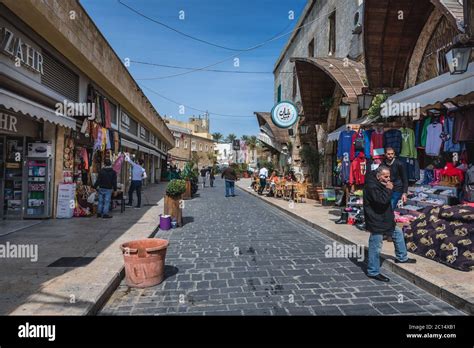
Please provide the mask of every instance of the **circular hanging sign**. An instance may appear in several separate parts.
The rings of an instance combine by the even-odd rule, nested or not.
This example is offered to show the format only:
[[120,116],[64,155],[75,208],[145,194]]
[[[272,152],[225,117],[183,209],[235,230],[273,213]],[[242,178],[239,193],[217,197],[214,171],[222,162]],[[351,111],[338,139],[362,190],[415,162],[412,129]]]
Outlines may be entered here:
[[287,101],[283,101],[275,105],[272,109],[271,114],[272,120],[275,125],[280,128],[288,128],[295,124],[298,118],[298,110],[296,106],[292,103]]

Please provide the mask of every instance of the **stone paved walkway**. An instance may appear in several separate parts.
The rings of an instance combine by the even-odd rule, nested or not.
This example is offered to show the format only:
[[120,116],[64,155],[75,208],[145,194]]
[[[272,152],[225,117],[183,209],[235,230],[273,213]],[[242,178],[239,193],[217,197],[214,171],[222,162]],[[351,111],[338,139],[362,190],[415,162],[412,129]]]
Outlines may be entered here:
[[122,283],[101,311],[101,315],[151,315],[174,314],[199,315],[438,315],[459,315],[463,313],[390,271],[383,272],[391,278],[391,282],[387,284],[368,279],[364,273],[364,265],[353,259],[325,257],[325,246],[332,245],[333,240],[316,230],[306,226],[260,200],[238,189],[236,197],[224,198],[223,180],[216,180],[216,187],[200,189],[200,196],[184,203],[185,224],[182,228],[158,232],[157,237],[171,240],[166,260],[168,277],[160,285],[145,289],[132,289]]

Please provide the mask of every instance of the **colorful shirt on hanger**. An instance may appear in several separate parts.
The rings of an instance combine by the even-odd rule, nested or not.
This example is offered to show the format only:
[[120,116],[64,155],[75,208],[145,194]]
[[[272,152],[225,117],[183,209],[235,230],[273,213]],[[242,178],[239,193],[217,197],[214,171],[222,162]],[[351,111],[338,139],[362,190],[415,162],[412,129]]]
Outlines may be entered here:
[[372,132],[371,137],[371,144],[370,148],[371,156],[373,159],[382,158],[384,157],[384,133],[383,129],[377,129]]
[[350,184],[361,185],[365,184],[365,176],[367,169],[367,162],[365,158],[365,156],[363,152],[361,152],[356,159],[352,162],[350,172],[350,176],[349,180]]
[[425,147],[426,146],[427,138],[427,129],[428,127],[431,123],[431,117],[427,117],[424,121],[423,126],[421,133],[420,145],[421,147]]
[[352,136],[355,132],[351,130],[352,131],[342,131],[340,134],[338,143],[337,156],[339,158],[343,158],[345,153],[347,153],[348,158],[349,157],[352,143]]
[[386,148],[390,147],[394,149],[396,155],[398,156],[400,152],[401,148],[402,139],[401,132],[397,129],[391,129],[385,132],[384,133],[384,148]]
[[364,153],[366,158],[369,159],[371,158],[370,148],[371,146],[371,135],[373,131],[373,129],[369,129],[364,131],[364,144],[365,148]]
[[399,156],[404,157],[413,158],[417,158],[417,151],[415,145],[415,135],[413,130],[405,127],[406,128],[401,128],[401,136],[402,138],[401,151]]
[[430,124],[427,128],[427,133],[426,146],[425,151],[427,155],[432,156],[438,156],[441,148],[442,140],[440,136],[442,131],[442,127],[441,123],[432,123],[434,124]]
[[362,131],[356,131],[352,136],[352,140],[350,154],[350,160],[352,161],[357,157],[358,157],[361,150],[356,150],[356,140],[359,139],[358,141],[362,141],[363,144],[364,142],[364,135]]
[[453,140],[454,132],[454,125],[455,119],[452,117],[446,117],[445,120],[443,127],[443,132],[446,136],[444,144],[444,151],[447,152],[460,152],[461,150],[461,144],[459,143],[455,143]]
[[349,160],[343,160],[341,166],[341,172],[340,174],[342,183],[345,184],[349,182],[350,180],[350,172],[351,164]]

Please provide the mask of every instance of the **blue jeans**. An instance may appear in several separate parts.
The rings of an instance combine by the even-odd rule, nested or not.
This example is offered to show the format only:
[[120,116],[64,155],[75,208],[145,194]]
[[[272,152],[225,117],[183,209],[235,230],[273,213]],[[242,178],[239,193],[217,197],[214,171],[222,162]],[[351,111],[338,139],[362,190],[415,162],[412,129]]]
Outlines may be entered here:
[[129,198],[128,205],[132,205],[133,201],[133,192],[136,191],[138,200],[137,207],[140,207],[141,205],[141,197],[142,181],[140,180],[132,180],[130,185],[129,192]]
[[105,215],[109,213],[109,210],[111,201],[112,189],[99,188],[98,193],[99,194],[98,201],[98,209],[97,213],[100,214]]
[[235,182],[233,181],[225,180],[225,187],[226,197],[228,197],[230,195],[235,195],[234,190]]
[[[380,254],[382,246],[383,240],[383,234],[378,234],[372,233],[369,239],[368,254],[368,265],[367,272],[369,276],[377,276],[380,272]],[[392,238],[395,248],[395,255],[398,260],[403,262],[408,259],[407,251],[405,242],[403,232],[397,225],[392,233]]]
[[398,201],[401,199],[402,193],[403,192],[397,192],[393,191],[392,193],[391,200],[391,206],[394,211],[397,206]]

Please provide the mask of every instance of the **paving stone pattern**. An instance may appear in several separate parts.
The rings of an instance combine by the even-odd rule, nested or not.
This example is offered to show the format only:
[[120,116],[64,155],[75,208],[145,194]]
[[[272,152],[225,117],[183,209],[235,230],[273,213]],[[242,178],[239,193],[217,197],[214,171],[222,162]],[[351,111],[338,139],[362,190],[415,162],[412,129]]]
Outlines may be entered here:
[[325,245],[332,245],[333,240],[316,230],[306,226],[245,192],[236,189],[237,197],[224,198],[224,181],[217,180],[214,188],[199,189],[199,197],[186,201],[184,210],[185,224],[182,228],[158,232],[156,237],[170,239],[166,260],[167,268],[165,281],[157,286],[145,289],[131,289],[123,281],[101,311],[101,315],[459,315],[463,313],[388,270],[383,272],[392,279],[390,283],[382,283],[366,278],[364,265],[350,258],[325,258]]

